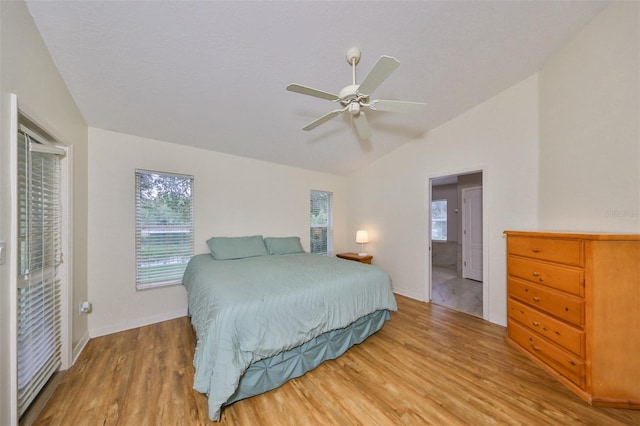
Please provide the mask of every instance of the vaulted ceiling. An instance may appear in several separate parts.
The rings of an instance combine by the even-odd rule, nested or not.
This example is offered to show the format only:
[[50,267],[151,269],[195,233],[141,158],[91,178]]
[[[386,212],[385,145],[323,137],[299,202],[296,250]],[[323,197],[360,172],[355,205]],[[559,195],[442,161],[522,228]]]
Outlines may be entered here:
[[[545,61],[606,6],[607,1],[258,1],[27,1],[28,7],[59,71],[89,126],[289,165],[343,175],[362,167],[538,71]],[[374,136],[362,142],[354,132],[348,115],[339,116],[309,132],[301,131],[305,125],[337,107],[330,101],[285,91],[287,84],[296,82],[335,94],[351,83],[352,73],[344,55],[350,47],[358,47],[363,53],[357,71],[359,82],[383,54],[400,60],[400,67],[374,91],[375,98],[428,102],[428,112],[418,115],[366,111]]]

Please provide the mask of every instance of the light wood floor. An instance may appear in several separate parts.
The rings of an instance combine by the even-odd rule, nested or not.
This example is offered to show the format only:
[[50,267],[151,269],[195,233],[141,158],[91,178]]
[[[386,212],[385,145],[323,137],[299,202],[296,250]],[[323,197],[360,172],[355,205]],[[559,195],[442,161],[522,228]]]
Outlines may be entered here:
[[[327,362],[300,378],[292,380],[278,389],[231,405],[222,410],[221,425],[314,425],[318,424],[363,425],[429,424],[442,425],[481,425],[486,424],[551,425],[640,425],[640,411],[593,408],[587,405],[504,342],[504,328],[463,313],[398,296],[399,309],[380,331],[336,360]],[[192,390],[194,370],[192,364],[195,338],[187,317],[90,340],[75,366],[67,373],[34,424],[41,425],[208,425],[206,397]]]

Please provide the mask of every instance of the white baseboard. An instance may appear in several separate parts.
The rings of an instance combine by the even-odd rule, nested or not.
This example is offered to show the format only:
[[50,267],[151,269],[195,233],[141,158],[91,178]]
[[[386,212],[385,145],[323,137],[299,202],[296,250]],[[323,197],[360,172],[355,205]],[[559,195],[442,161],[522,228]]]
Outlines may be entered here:
[[187,314],[187,308],[177,310],[147,317],[134,319],[129,321],[121,322],[97,328],[89,328],[89,334],[91,338],[102,336],[136,328],[169,320],[186,316]]
[[394,287],[393,292],[402,296],[421,301],[425,301],[424,299],[424,295],[419,294],[414,292],[404,290],[404,289],[395,288]]
[[90,339],[88,330],[81,338],[72,350],[72,362],[71,366],[75,364],[78,358],[86,346]]

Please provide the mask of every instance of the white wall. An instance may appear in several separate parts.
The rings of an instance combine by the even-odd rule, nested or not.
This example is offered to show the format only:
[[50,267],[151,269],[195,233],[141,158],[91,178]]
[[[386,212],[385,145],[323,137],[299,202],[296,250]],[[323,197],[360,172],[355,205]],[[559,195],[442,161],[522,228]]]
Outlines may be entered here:
[[614,2],[598,16],[548,62],[540,73],[540,225],[542,229],[557,230],[621,232],[640,233],[640,2]]
[[89,129],[89,171],[89,297],[93,304],[93,312],[89,316],[89,329],[92,337],[186,314],[186,293],[182,285],[136,292],[135,283],[134,201],[135,169],[146,169],[194,175],[194,225],[196,253],[208,252],[205,241],[212,236],[234,236],[260,234],[267,236],[300,236],[305,249],[309,250],[309,196],[312,189],[333,192],[335,249],[342,252],[345,248],[346,212],[346,178],[169,143],[93,128]]
[[371,165],[349,175],[348,234],[355,234],[355,230],[362,227],[369,230],[371,242],[366,249],[375,256],[373,261],[391,274],[396,292],[422,300],[427,299],[427,226],[428,178],[483,170],[485,249],[485,319],[501,324],[506,324],[505,242],[503,230],[517,228],[535,228],[537,224],[538,142],[538,76],[534,75],[463,114],[431,131],[427,135],[396,150]]
[[[65,262],[73,265],[73,304],[82,299],[86,292],[86,264],[81,257],[86,251],[86,178],[87,127],[54,64],[23,1],[6,2],[0,0],[0,86],[2,107],[0,114],[2,132],[0,136],[0,212],[0,240],[9,241],[11,219],[15,214],[11,207],[9,172],[9,112],[7,108],[10,92],[17,95],[19,108],[37,123],[63,142],[73,147],[72,181],[73,201],[73,253],[65,253]],[[13,414],[10,404],[13,385],[10,378],[9,353],[9,265],[16,259],[8,258],[5,264],[0,267],[1,282],[0,289],[0,367],[0,424],[5,425],[11,424]],[[86,317],[81,317],[71,308],[73,352],[78,352],[84,343],[87,332]]]

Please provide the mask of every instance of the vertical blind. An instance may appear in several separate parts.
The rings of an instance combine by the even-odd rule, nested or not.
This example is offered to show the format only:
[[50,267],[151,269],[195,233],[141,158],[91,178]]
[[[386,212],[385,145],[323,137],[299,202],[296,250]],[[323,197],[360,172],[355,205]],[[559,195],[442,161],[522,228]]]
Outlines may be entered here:
[[312,190],[310,197],[310,249],[311,253],[315,253],[326,254],[332,252],[332,214],[331,209],[332,193],[323,191],[318,191]]
[[136,260],[137,264],[136,285],[138,289],[143,289],[180,283],[187,263],[193,255],[193,210],[192,195],[193,177],[183,175],[142,170],[136,170]]
[[18,136],[18,254],[19,270],[17,304],[17,327],[18,409],[19,417],[23,414],[49,379],[61,365],[61,283],[58,273],[58,266],[61,262],[61,212],[60,189],[60,158],[64,151],[38,142],[27,133],[20,132]]

